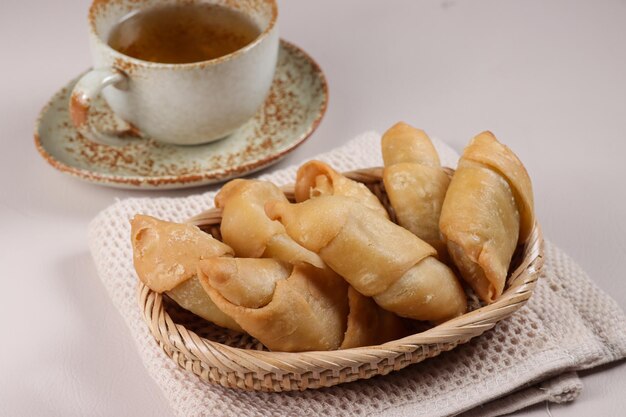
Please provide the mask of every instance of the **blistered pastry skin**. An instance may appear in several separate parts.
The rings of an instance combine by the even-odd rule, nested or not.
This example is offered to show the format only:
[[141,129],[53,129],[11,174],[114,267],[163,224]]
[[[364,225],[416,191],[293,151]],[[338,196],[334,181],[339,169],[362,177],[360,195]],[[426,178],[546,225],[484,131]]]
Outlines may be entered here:
[[226,328],[241,331],[240,326],[232,319],[217,308],[197,281],[197,265],[203,259],[224,256],[232,256],[234,252],[231,248],[194,226],[164,221],[145,215],[136,215],[131,221],[131,243],[133,250],[133,261],[138,277],[143,283],[154,291],[167,294],[182,307],[207,320]]
[[491,132],[487,131],[476,136],[470,143],[464,151],[462,158],[466,160],[475,162],[483,165],[498,173],[507,180],[515,198],[520,216],[520,224],[519,243],[526,243],[535,223],[534,202],[534,198],[531,180],[525,167],[516,155],[505,145],[497,141],[496,137]]
[[138,275],[142,282],[154,291],[161,293],[171,289],[195,275],[198,261],[207,258],[221,256],[233,256],[233,249],[192,225],[163,221],[147,215],[136,215],[131,221],[131,242],[133,250],[133,262]]
[[[378,215],[352,199],[336,196],[323,196],[296,204],[277,201],[268,203],[265,208],[268,216],[284,224],[289,235],[300,244],[319,254],[326,264],[345,279],[361,294],[376,298],[384,297],[384,293],[393,287],[398,298],[389,310],[401,316],[421,320],[441,321],[464,313],[466,309],[466,299],[462,288],[452,272],[441,274],[448,268],[435,259],[435,249],[405,229]],[[415,280],[404,281],[400,279],[423,261],[430,258],[440,266],[435,271],[431,268],[417,268],[425,272],[420,278],[421,286],[413,286]],[[427,307],[416,313],[411,303],[420,302],[425,298],[432,300]],[[439,291],[451,292],[444,296],[437,293]],[[394,285],[403,285],[402,289],[395,288]],[[457,301],[450,304],[450,298]]]
[[405,228],[437,249],[439,256],[442,260],[447,258],[446,246],[440,235],[439,226],[439,220],[443,202],[450,180],[446,172],[442,169],[437,152],[425,132],[401,122],[395,125],[384,134],[382,140],[382,152],[385,165],[383,172],[383,180],[390,203],[394,210],[398,223]]
[[[274,286],[269,303],[259,307],[249,304],[239,304],[227,299],[224,282],[216,283],[215,278],[211,273],[215,268],[211,263],[230,262],[222,259],[213,259],[202,263],[200,277],[203,286],[211,298],[220,309],[235,319],[244,330],[260,341],[272,351],[289,351],[332,350],[340,347],[346,331],[348,311],[347,283],[329,268],[322,270],[307,264],[295,265],[286,278],[281,272],[274,278]],[[278,269],[260,261],[277,261],[257,259],[237,259],[236,262],[246,262],[249,268],[239,268],[239,275],[221,276],[221,282],[231,279],[247,281],[245,274],[265,268]],[[250,293],[241,299],[255,299],[256,285],[240,288]]]
[[347,328],[340,348],[344,349],[365,346],[371,346],[378,345],[407,336],[410,333],[408,327],[404,320],[392,313],[381,308],[372,298],[364,296],[357,291],[353,287],[349,287],[348,291],[349,311],[347,322]]
[[244,330],[237,324],[235,320],[221,311],[214,303],[201,285],[197,275],[166,292],[167,295],[183,308],[219,326],[241,332]]
[[333,195],[349,197],[355,199],[367,207],[376,212],[383,217],[388,218],[388,213],[376,196],[363,184],[348,178],[337,172],[327,164],[316,160],[312,160],[302,165],[298,170],[294,189],[296,202],[300,202],[315,197]]
[[283,226],[278,222],[270,220],[264,212],[264,204],[270,200],[287,201],[282,191],[276,186],[270,182],[255,180],[236,179],[229,182],[219,191],[215,198],[215,206],[222,209],[222,219],[220,229],[223,241],[233,248],[238,257],[249,258],[271,257],[294,264],[301,263],[308,263],[323,268],[323,263],[316,255],[297,244],[286,234]]
[[208,277],[212,287],[218,290],[225,299],[234,304],[251,308],[259,308],[268,304],[272,299],[275,288],[277,282],[288,278],[292,270],[292,266],[273,259],[239,258],[221,258],[199,262],[199,274]]
[[386,167],[400,163],[416,163],[422,165],[436,167],[440,166],[440,161],[437,153],[430,139],[424,131],[413,127],[403,122],[399,122],[386,131],[382,138],[381,143],[383,160]]
[[453,272],[447,266],[431,256],[418,263],[411,268],[381,294],[374,296],[374,300],[383,308],[390,311],[402,311],[405,316],[438,322],[455,315],[462,314],[467,308],[466,299]]
[[483,301],[490,303],[497,299],[503,292],[510,262],[517,245],[525,242],[534,222],[532,189],[527,173],[520,161],[509,149],[498,143],[490,132],[484,132],[476,137],[464,151],[445,198],[440,219],[440,228],[447,244],[448,252],[464,278]]

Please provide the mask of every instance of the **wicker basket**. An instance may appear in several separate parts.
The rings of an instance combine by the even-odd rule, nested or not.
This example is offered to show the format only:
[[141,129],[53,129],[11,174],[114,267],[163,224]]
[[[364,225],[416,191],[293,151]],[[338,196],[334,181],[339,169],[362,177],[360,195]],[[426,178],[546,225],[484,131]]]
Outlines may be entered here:
[[[140,306],[149,329],[162,348],[179,366],[192,372],[205,381],[228,387],[252,390],[281,392],[325,387],[386,374],[437,355],[469,340],[492,328],[499,321],[509,316],[522,306],[531,296],[543,264],[543,238],[539,225],[535,224],[528,243],[516,251],[504,294],[495,302],[486,306],[475,306],[474,310],[437,326],[425,329],[416,334],[381,345],[332,351],[319,351],[296,353],[270,352],[255,339],[214,325],[186,311],[164,296],[153,291],[140,282],[138,289]],[[394,219],[381,179],[382,168],[371,168],[344,173],[348,177],[366,184],[381,200]],[[219,239],[220,209],[211,209],[189,220]],[[288,198],[293,199],[293,185],[282,188]]]

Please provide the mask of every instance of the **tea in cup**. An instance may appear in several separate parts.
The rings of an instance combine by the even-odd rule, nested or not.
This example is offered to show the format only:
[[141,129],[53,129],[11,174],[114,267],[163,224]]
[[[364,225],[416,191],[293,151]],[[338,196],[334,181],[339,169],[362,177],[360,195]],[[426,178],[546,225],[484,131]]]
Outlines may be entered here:
[[82,135],[97,142],[117,145],[125,143],[118,132],[101,132],[89,115],[94,100],[100,93],[117,116],[130,124],[132,131],[165,143],[189,145],[211,142],[225,137],[247,122],[262,105],[271,86],[277,59],[279,43],[277,20],[277,6],[275,0],[205,1],[173,0],[95,0],[89,11],[90,43],[95,68],[84,75],[74,87],[70,102],[70,112],[74,125]]

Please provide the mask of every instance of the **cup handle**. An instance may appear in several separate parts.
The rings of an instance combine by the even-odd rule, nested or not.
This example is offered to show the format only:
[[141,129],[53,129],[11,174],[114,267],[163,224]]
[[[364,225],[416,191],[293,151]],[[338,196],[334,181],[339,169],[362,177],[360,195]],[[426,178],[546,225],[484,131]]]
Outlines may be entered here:
[[114,68],[99,68],[91,70],[82,76],[75,85],[71,94],[69,104],[69,110],[72,122],[77,131],[84,137],[96,143],[105,145],[116,146],[121,146],[127,143],[124,139],[130,137],[142,137],[142,134],[133,126],[127,123],[125,128],[109,132],[100,131],[94,124],[90,116],[92,104],[105,87],[113,85],[117,88],[124,90],[128,89],[128,78],[123,72]]

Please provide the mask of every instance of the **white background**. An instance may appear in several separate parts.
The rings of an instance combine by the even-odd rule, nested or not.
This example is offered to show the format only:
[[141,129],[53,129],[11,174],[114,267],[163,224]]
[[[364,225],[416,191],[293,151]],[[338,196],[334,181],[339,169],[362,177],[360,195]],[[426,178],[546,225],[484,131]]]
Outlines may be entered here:
[[[479,131],[490,128],[524,160],[534,182],[537,212],[547,237],[571,254],[600,286],[626,308],[626,164],[626,0],[578,1],[564,0],[310,1],[280,1],[282,36],[306,49],[322,65],[330,83],[330,107],[319,129],[309,141],[280,164],[296,163],[341,144],[366,129],[382,131],[398,120],[410,122],[443,139],[459,150]],[[118,198],[133,196],[186,195],[206,189],[165,192],[121,191],[83,183],[54,171],[38,156],[32,140],[33,123],[39,111],[51,95],[90,64],[86,33],[87,0],[55,1],[0,0],[0,267],[3,291],[0,304],[0,415],[140,415],[169,416],[166,400],[144,370],[126,328],[99,282],[86,245],[86,225],[95,214]],[[626,365],[622,362],[598,373],[584,374],[584,394],[572,405],[551,407],[553,416],[624,416],[626,384]],[[518,415],[546,416],[542,405]]]

